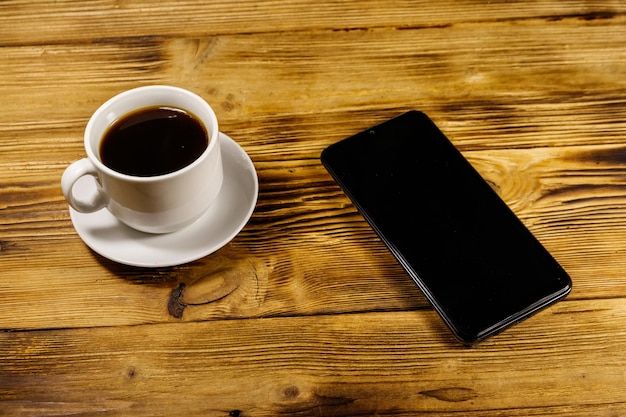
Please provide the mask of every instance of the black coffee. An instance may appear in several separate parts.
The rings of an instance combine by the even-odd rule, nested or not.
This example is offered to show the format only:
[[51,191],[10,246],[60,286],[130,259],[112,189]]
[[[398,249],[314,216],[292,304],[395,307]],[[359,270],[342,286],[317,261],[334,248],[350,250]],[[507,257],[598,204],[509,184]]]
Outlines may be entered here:
[[162,175],[176,171],[190,164],[198,158],[208,146],[208,135],[202,123],[193,115],[180,109],[165,107],[148,107],[128,114],[116,121],[105,133],[100,146],[99,153],[101,161],[110,168],[118,172],[134,176],[144,177]]

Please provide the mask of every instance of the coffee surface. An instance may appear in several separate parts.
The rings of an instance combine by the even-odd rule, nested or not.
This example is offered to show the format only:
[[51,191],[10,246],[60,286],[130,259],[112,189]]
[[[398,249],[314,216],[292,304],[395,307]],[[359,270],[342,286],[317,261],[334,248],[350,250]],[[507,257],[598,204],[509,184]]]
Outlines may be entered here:
[[176,171],[190,164],[198,158],[208,146],[208,135],[202,123],[193,115],[183,110],[169,107],[148,107],[128,114],[116,121],[105,133],[100,146],[99,152],[101,161],[111,169],[124,174],[143,177],[163,175]]

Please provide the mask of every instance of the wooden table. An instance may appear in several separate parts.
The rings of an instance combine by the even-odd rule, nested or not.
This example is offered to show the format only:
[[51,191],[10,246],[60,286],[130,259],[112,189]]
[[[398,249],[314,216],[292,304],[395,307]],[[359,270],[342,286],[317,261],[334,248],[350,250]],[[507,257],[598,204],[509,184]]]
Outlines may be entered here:
[[[345,0],[225,1],[0,1],[0,416],[416,416],[626,416],[626,5],[623,1],[587,2],[544,0],[525,2]],[[566,300],[472,349],[459,344],[319,162],[320,151],[330,144],[414,107],[428,113],[573,277],[574,289]],[[197,92],[215,107],[222,129],[249,153],[259,174],[260,192],[255,214],[240,234],[218,252],[186,265],[154,269],[129,267],[111,262],[88,249],[75,232],[59,186],[65,166],[85,156],[81,137],[89,116],[103,101],[124,90],[148,84],[172,84]]]

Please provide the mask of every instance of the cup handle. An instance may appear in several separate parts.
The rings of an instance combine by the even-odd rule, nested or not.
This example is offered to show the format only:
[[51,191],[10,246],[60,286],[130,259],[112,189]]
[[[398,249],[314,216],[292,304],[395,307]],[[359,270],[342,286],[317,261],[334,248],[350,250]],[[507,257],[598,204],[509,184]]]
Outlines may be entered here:
[[66,168],[61,179],[61,186],[63,194],[71,207],[77,211],[83,213],[92,213],[106,206],[107,204],[107,199],[99,185],[90,196],[81,196],[80,200],[74,196],[74,186],[81,177],[88,175],[93,177],[98,181],[98,174],[93,164],[86,157],[73,163]]

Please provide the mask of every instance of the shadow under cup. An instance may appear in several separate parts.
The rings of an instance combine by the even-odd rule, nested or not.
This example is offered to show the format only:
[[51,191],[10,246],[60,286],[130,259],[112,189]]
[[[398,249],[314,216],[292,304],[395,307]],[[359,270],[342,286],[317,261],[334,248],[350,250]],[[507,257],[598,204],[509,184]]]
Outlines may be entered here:
[[[204,213],[218,195],[223,181],[223,171],[220,149],[218,124],[215,114],[206,101],[193,93],[176,87],[162,86],[148,86],[127,91],[114,97],[102,105],[93,115],[87,125],[85,132],[85,148],[90,162],[95,167],[98,191],[105,207],[122,222],[135,229],[150,233],[165,233],[175,231],[190,225]],[[100,148],[102,140],[111,126],[119,120],[142,109],[159,107],[178,109],[192,116],[201,123],[206,131],[208,142],[207,146],[197,159],[176,171],[160,175],[146,176],[131,175],[114,170],[103,163],[100,157]],[[145,155],[137,155],[137,164],[144,163],[141,159],[150,157],[147,149]]]

